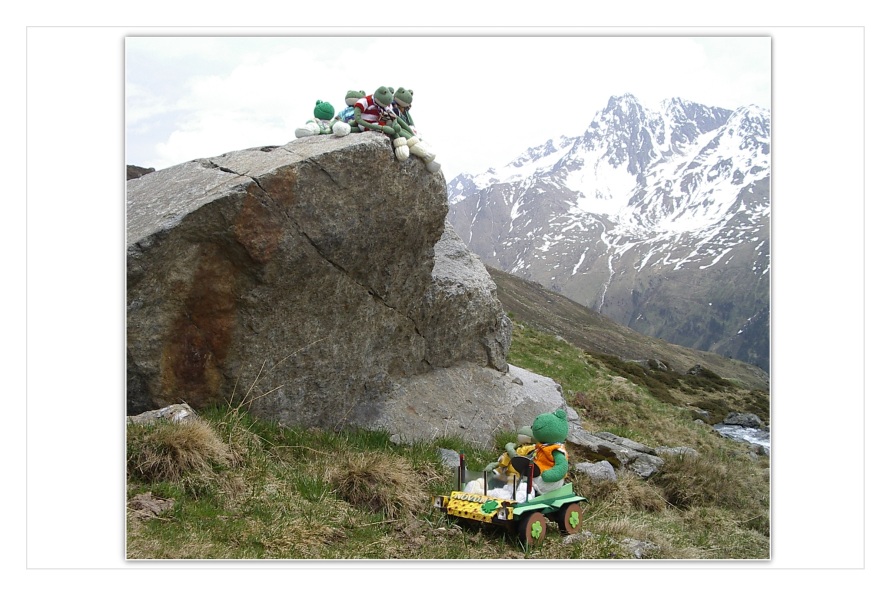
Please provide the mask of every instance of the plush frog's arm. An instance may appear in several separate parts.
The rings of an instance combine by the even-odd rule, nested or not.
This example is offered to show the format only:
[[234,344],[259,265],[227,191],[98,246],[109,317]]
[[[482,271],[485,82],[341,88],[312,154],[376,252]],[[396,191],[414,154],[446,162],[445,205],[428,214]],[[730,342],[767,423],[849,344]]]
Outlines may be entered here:
[[569,467],[567,459],[565,455],[558,451],[554,451],[553,455],[555,464],[553,468],[545,471],[541,474],[541,477],[544,482],[556,482],[564,478],[568,471]]

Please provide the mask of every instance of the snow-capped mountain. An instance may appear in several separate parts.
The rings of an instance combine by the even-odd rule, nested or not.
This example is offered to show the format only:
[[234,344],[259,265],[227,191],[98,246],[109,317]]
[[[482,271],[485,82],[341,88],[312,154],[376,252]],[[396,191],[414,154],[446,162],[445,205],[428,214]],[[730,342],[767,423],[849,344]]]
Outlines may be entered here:
[[657,110],[647,110],[631,95],[612,97],[579,137],[554,139],[528,150],[507,165],[474,176],[460,175],[449,182],[450,221],[463,239],[487,264],[551,288],[640,332],[681,345],[712,351],[769,369],[770,173],[770,113],[754,105],[732,111],[674,99],[663,101]]

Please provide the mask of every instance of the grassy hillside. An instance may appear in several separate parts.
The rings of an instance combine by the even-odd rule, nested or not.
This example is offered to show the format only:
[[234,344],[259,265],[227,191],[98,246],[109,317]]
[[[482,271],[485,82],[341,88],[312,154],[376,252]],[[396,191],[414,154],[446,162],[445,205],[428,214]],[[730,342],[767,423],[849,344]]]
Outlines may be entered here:
[[[622,360],[603,356],[525,324],[509,305],[515,324],[509,362],[556,379],[590,431],[606,430],[653,446],[689,446],[699,451],[699,456],[667,457],[663,470],[648,480],[619,471],[617,482],[595,483],[570,471],[576,491],[586,497],[582,537],[567,544],[554,528],[540,548],[524,550],[514,535],[500,529],[456,522],[431,508],[430,497],[452,490],[454,478],[439,462],[439,447],[464,451],[471,469],[478,469],[499,456],[501,449],[479,449],[450,438],[413,445],[396,445],[380,432],[299,430],[255,419],[243,408],[205,410],[200,421],[186,424],[127,425],[127,557],[131,559],[498,559],[521,558],[582,559],[764,559],[769,557],[769,457],[751,455],[746,445],[720,437],[690,413],[687,399],[735,408],[732,398],[746,398],[747,388],[713,375],[688,383],[667,375],[653,381],[658,372],[638,374],[641,364],[625,368]],[[584,460],[583,452],[570,449],[572,463]],[[513,438],[512,434],[497,435],[498,448]]]
[[673,371],[684,374],[698,363],[720,376],[748,389],[769,392],[769,375],[758,367],[715,354],[674,345],[633,331],[557,293],[545,289],[539,284],[530,282],[488,266],[488,271],[497,285],[499,299],[512,318],[536,329],[562,337],[579,348],[593,353],[610,355],[626,360],[661,360]]

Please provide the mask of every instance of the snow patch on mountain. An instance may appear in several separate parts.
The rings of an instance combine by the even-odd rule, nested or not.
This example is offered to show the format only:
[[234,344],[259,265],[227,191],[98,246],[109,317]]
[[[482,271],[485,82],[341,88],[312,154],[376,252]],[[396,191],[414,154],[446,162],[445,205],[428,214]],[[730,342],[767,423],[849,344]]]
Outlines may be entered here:
[[578,194],[574,207],[580,212],[610,216],[618,215],[627,205],[637,184],[636,179],[628,172],[612,165],[603,159],[603,154],[588,154],[574,158],[572,164],[574,168],[565,174],[564,186]]

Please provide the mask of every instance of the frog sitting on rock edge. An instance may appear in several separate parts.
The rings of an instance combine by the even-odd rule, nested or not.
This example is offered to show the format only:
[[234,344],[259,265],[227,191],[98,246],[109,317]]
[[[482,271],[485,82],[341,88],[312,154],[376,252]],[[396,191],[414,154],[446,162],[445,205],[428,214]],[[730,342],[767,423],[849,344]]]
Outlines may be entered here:
[[313,114],[315,116],[304,124],[296,128],[294,133],[296,138],[300,138],[313,135],[335,134],[339,136],[344,135],[341,133],[337,133],[332,127],[331,121],[334,117],[334,107],[329,103],[317,99]]
[[435,161],[435,155],[423,141],[415,134],[407,121],[400,118],[392,108],[395,92],[391,87],[381,86],[372,94],[357,100],[354,105],[356,126],[361,132],[370,130],[384,133],[392,139],[397,160],[404,161],[412,154],[423,160],[428,171],[435,172],[440,171],[441,165]]

